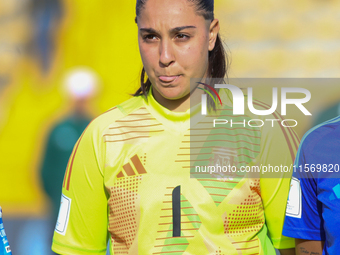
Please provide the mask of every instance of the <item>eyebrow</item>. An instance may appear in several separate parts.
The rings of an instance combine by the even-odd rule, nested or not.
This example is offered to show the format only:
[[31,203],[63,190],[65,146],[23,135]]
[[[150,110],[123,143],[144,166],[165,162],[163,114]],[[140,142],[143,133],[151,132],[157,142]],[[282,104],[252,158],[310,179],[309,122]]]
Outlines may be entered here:
[[[181,31],[185,29],[193,29],[197,27],[195,26],[183,26],[179,27],[176,27],[171,29],[170,32],[172,33]],[[157,31],[155,29],[151,28],[140,28],[140,31],[151,33],[157,33]]]

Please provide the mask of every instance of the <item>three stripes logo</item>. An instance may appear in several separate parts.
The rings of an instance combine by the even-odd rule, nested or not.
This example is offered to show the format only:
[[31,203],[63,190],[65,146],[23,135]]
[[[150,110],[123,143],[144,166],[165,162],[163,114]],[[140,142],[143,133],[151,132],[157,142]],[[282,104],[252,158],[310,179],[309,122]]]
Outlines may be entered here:
[[130,162],[129,162],[123,166],[123,170],[118,173],[117,178],[122,178],[122,177],[139,175],[147,173],[144,167],[137,154],[130,158]]
[[[207,94],[203,94],[201,98],[202,105],[201,112],[202,115],[207,115],[207,95],[209,95],[213,100],[216,106],[218,104],[215,98],[211,92],[204,88],[198,87],[197,88],[202,90]],[[209,89],[215,94],[221,105],[222,107],[222,102],[220,97],[217,91],[211,86],[207,84],[199,82],[196,83],[200,84]]]

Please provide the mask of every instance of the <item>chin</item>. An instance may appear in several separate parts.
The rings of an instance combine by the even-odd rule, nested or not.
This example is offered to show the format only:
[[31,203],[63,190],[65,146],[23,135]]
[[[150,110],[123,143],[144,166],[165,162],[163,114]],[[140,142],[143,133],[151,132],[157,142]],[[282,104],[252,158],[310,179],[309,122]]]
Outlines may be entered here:
[[178,86],[174,87],[168,86],[170,87],[167,87],[155,88],[162,97],[169,100],[177,100],[186,97],[190,92],[191,91],[186,91],[179,87]]

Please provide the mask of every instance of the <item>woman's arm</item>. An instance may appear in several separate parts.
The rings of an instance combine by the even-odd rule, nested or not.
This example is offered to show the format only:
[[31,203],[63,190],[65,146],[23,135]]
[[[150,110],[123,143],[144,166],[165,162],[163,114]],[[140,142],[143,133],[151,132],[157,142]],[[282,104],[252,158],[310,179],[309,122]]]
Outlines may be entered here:
[[323,248],[324,244],[324,241],[305,240],[303,239],[295,239],[296,249],[296,255],[322,255]]
[[295,249],[293,248],[289,248],[291,249],[279,249],[281,255],[295,255]]
[[106,253],[107,243],[109,237],[108,228],[108,197],[104,183],[104,169],[105,145],[102,138],[102,131],[106,125],[105,119],[99,117],[91,123],[80,138],[75,146],[69,161],[65,174],[59,213],[52,244],[52,250],[57,253],[64,254],[86,254],[91,255],[95,254],[102,255]]

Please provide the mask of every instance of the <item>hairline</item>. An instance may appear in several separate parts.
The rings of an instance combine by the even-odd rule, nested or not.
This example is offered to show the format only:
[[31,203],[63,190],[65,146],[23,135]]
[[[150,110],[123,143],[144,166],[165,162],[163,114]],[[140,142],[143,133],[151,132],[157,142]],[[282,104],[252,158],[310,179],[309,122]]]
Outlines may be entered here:
[[[198,8],[195,8],[196,6],[195,1],[197,0],[185,0],[190,3],[189,4],[193,5],[195,9],[196,14],[203,17],[206,21],[207,20],[213,21],[214,19],[214,11],[211,12],[202,10],[196,10]],[[140,8],[139,13],[142,9],[146,8],[144,7],[145,3],[149,0],[145,0],[145,1],[142,8]],[[137,25],[137,19],[139,15],[137,15],[137,10],[136,13],[135,22]]]

